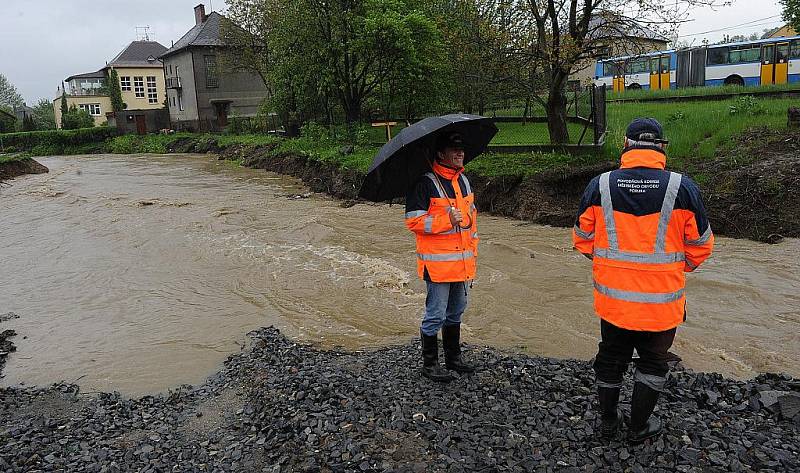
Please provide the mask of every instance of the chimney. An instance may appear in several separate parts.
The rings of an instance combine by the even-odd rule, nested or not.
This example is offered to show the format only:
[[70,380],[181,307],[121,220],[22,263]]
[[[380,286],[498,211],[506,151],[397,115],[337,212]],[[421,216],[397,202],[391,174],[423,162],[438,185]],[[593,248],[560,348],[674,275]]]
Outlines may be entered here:
[[205,9],[203,4],[200,4],[196,6],[195,5],[194,9],[196,24],[197,26],[205,21],[207,17],[205,13]]

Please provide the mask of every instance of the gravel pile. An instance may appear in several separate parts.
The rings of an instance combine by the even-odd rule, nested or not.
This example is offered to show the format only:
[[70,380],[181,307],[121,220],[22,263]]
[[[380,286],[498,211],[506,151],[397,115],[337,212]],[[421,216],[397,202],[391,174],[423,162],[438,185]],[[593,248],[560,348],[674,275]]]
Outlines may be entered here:
[[553,471],[576,472],[609,471],[800,471],[800,382],[787,376],[765,375],[744,383],[677,367],[657,411],[668,424],[664,436],[646,445],[630,447],[619,439],[604,443],[594,437],[599,421],[596,414],[592,372],[587,362],[529,357],[488,348],[471,348],[467,356],[482,367],[481,372],[438,386],[419,376],[419,344],[353,353],[322,351],[292,342],[271,327],[253,333],[252,348],[230,357],[221,371],[200,388],[184,387],[163,396],[125,399],[116,394],[83,394],[71,385],[56,385],[45,390],[0,389],[0,471],[313,471],[317,472],[360,471],[448,472],[465,471]]
[[[14,330],[6,329],[8,330],[0,330],[0,378],[2,378],[2,373],[4,365],[9,354],[16,351],[16,348],[10,339],[17,335]],[[8,312],[8,313],[0,315],[0,323],[20,317],[12,312]]]

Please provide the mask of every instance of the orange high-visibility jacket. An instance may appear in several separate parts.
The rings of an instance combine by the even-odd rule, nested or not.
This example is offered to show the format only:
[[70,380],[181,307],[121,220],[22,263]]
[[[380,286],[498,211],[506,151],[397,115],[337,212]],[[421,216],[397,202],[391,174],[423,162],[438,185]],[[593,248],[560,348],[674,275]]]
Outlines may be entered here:
[[[434,282],[458,282],[470,280],[475,278],[478,240],[477,229],[477,210],[474,204],[474,197],[468,180],[463,174],[463,169],[456,170],[434,163],[434,171],[438,176],[437,180],[432,171],[424,175],[407,197],[405,221],[407,227],[416,234],[417,266],[419,277]],[[451,206],[460,209],[463,216],[462,225],[456,227],[452,226],[449,215]]]
[[665,331],[680,325],[685,317],[685,272],[691,272],[711,255],[714,238],[697,185],[689,178],[677,173],[665,171],[666,156],[662,151],[652,148],[634,148],[623,153],[621,169],[597,176],[588,186],[584,194],[573,233],[574,248],[593,258],[594,310],[599,317],[620,328],[641,331]]

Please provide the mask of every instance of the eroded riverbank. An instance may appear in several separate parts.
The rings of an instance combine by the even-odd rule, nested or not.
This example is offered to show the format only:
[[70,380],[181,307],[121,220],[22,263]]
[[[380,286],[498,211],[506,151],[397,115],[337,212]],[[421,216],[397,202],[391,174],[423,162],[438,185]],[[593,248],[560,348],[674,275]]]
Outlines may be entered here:
[[0,184],[4,181],[9,180],[22,175],[29,174],[36,174],[47,173],[48,169],[35,160],[28,158],[24,158],[9,160],[2,160],[4,156],[0,155]]
[[[310,192],[299,180],[236,166],[209,156],[100,156],[42,158],[52,171],[49,175],[27,176],[0,190],[0,217],[12,231],[0,232],[0,253],[6,269],[0,274],[0,313],[14,312],[21,317],[3,325],[19,334],[13,341],[19,350],[8,358],[3,385],[77,382],[85,391],[120,391],[129,396],[162,391],[183,383],[198,384],[230,354],[239,350],[249,330],[273,324],[295,339],[350,349],[402,344],[415,337],[425,290],[414,274],[413,239],[403,225],[403,206],[359,204],[354,206]],[[465,322],[465,341],[546,356],[589,359],[596,350],[598,326],[592,313],[590,263],[570,249],[569,229],[532,225],[499,217],[483,216],[480,222],[482,240],[478,276]],[[785,372],[799,376],[800,349],[798,345],[800,265],[794,256],[800,249],[800,241],[789,239],[776,246],[721,238],[715,255],[701,271],[689,277],[689,319],[679,332],[675,349],[689,367],[747,379],[761,372]]]

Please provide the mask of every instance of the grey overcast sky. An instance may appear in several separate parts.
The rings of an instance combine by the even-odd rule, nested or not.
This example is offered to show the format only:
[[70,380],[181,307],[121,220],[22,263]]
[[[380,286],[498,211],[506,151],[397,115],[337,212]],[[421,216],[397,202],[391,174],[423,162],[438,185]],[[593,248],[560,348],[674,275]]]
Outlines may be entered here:
[[[201,0],[0,0],[0,70],[18,89],[30,106],[41,98],[54,99],[61,80],[73,74],[95,71],[101,68],[130,42],[136,39],[136,26],[150,26],[150,38],[168,47],[194,25],[193,8]],[[704,37],[713,42],[722,38],[724,34],[749,34],[782,24],[778,0],[735,0],[733,6],[716,10],[706,9],[695,10],[692,21],[682,26],[679,32],[680,40],[700,44]],[[223,11],[226,6],[224,0],[204,0],[207,10]]]

